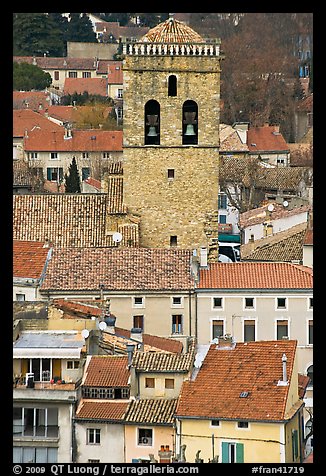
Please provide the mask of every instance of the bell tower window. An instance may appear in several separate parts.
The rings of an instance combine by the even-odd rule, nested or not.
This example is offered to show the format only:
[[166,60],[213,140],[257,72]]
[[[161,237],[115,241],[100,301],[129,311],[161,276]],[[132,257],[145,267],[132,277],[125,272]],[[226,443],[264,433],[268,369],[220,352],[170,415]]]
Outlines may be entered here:
[[160,145],[160,104],[155,100],[149,100],[145,105],[145,145]]
[[170,75],[168,79],[168,96],[175,97],[173,96],[177,96],[177,79],[175,75]]
[[186,100],[183,105],[182,116],[182,124],[183,128],[182,139],[182,145],[189,145],[198,144],[198,107],[196,102],[191,100]]

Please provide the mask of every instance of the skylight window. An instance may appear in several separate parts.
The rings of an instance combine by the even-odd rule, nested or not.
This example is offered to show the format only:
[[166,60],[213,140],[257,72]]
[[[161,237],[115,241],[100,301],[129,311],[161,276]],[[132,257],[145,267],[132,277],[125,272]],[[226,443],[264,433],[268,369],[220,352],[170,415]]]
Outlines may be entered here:
[[244,391],[240,393],[239,397],[242,398],[247,398],[249,396],[249,392],[248,391]]

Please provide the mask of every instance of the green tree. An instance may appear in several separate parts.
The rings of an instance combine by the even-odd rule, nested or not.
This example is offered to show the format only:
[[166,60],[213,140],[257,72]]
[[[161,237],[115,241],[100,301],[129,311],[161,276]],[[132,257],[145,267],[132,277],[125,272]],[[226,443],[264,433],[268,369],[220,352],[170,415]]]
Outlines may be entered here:
[[40,68],[38,66],[26,63],[21,63],[13,62],[13,90],[21,90],[25,91],[36,90],[43,90],[51,85],[52,79],[50,74],[45,72]]
[[82,14],[78,13],[70,13],[70,21],[68,22],[67,37],[67,41],[84,42],[97,42],[96,34],[93,30],[92,24],[87,15],[83,13]]
[[81,193],[81,186],[79,174],[75,157],[73,157],[72,161],[69,167],[68,174],[65,174],[65,189],[66,193]]

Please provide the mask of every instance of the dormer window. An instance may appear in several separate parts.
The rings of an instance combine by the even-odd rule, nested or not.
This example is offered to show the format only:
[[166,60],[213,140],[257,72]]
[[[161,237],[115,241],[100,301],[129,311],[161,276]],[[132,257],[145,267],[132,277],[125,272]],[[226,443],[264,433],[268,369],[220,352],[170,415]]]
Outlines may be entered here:
[[153,100],[149,100],[145,105],[145,128],[144,126],[145,134],[145,145],[160,145],[160,105],[157,101]]
[[191,100],[186,100],[183,105],[182,118],[182,145],[192,145],[198,144],[198,108],[197,103]]

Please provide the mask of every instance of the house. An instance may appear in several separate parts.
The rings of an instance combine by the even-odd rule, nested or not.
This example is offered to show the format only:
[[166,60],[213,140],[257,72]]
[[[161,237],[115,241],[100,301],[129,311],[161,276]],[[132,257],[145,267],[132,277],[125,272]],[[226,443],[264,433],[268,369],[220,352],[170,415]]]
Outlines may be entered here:
[[39,295],[38,290],[44,278],[47,266],[51,258],[52,250],[47,243],[42,242],[14,240],[13,243],[13,300],[18,301],[35,301],[39,300]]
[[250,155],[254,157],[259,158],[270,165],[280,167],[289,166],[290,154],[289,148],[283,136],[280,132],[278,125],[272,125],[266,124],[261,127],[249,127],[247,134],[247,143]]
[[47,271],[47,275],[41,290],[43,299],[53,298],[95,299],[102,295],[104,299],[110,299],[112,314],[119,316],[119,326],[126,329],[137,327],[142,329],[144,333],[166,337],[178,338],[193,335],[195,319],[195,307],[191,259],[193,250],[132,248],[107,247],[97,248],[66,248],[55,248]]
[[307,223],[311,207],[310,205],[290,206],[286,199],[282,204],[275,202],[268,202],[263,206],[248,211],[240,214],[239,225],[241,232],[241,243],[246,244],[253,241],[253,242],[262,238],[273,235],[290,228],[301,223]]
[[67,77],[64,82],[63,91],[64,95],[82,94],[86,92],[90,95],[96,95],[106,97],[108,97],[108,82],[107,78],[93,78],[89,77],[87,78]]
[[[122,131],[112,131],[99,129],[75,130],[68,127],[59,129],[48,130],[36,129],[30,132],[27,137],[25,135],[23,145],[25,157],[31,167],[43,168],[43,173],[47,180],[60,185],[71,164],[73,158],[75,156],[80,177],[83,181],[91,175],[95,175],[101,176],[103,171],[110,166],[111,161],[118,161],[122,160]],[[51,122],[54,126],[58,127]]]
[[282,341],[236,342],[230,337],[219,339],[217,344],[211,344],[195,376],[191,379],[184,382],[176,411],[176,449],[186,448],[186,462],[196,462],[199,454],[202,462],[235,463],[301,463],[303,459],[303,436],[302,431],[304,402],[299,398],[297,367],[297,344],[296,340]]
[[199,272],[199,281],[196,286],[198,325],[196,331],[199,346],[212,343],[217,338],[226,334],[231,334],[237,342],[245,342],[292,339],[298,342],[298,372],[303,375],[311,377],[305,397],[305,403],[308,408],[313,407],[313,273],[310,267],[284,262],[250,262],[242,261],[237,263],[211,263],[207,269],[201,268]]
[[13,463],[46,463],[73,462],[73,417],[77,400],[78,388],[82,377],[83,363],[85,352],[85,341],[80,332],[68,331],[23,331],[17,337],[13,344],[13,379],[14,383],[13,394]]
[[[108,193],[62,194],[45,194],[13,195],[13,238],[18,240],[41,241],[48,241],[55,247],[133,247],[139,247],[139,219],[127,213],[122,201],[122,179],[118,174],[108,178]],[[113,236],[115,232],[121,233],[122,238],[120,242],[114,241]],[[121,235],[117,235],[119,241]]]

